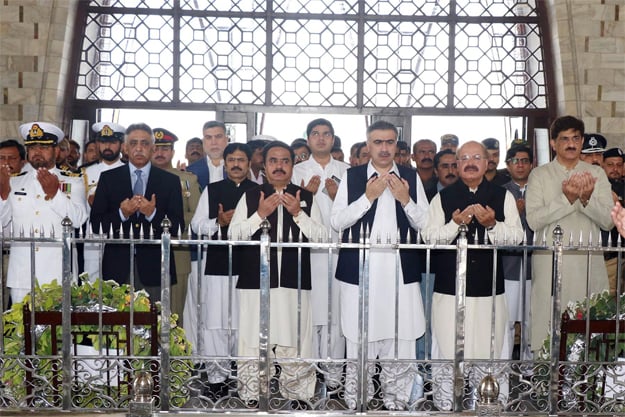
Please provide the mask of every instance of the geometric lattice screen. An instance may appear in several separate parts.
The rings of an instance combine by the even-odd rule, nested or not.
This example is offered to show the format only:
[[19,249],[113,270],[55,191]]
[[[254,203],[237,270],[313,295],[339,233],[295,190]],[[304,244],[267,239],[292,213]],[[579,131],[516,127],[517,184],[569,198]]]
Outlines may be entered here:
[[77,78],[76,99],[119,102],[206,103],[238,105],[373,108],[430,109],[545,109],[547,104],[541,35],[535,0],[446,0],[384,1],[362,0],[275,0],[267,11],[267,2],[250,0],[94,0],[87,7],[87,20]]

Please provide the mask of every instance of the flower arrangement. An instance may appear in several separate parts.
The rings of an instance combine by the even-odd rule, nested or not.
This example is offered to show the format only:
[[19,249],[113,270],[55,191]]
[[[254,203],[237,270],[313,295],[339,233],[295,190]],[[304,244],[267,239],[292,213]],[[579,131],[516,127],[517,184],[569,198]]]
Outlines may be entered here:
[[[618,298],[614,295],[610,294],[608,290],[604,290],[604,292],[591,294],[590,298],[567,303],[566,311],[572,320],[586,320],[587,311],[590,320],[612,320],[617,319],[617,299],[620,309],[618,319],[621,320],[625,319],[625,293]],[[571,361],[579,361],[584,355],[585,348],[584,338],[576,334],[568,334],[567,339],[567,358]],[[550,359],[550,339],[548,336],[544,341],[540,353],[540,358],[546,360]],[[625,352],[625,343],[618,343],[615,347],[617,353],[621,352]],[[590,345],[593,346],[600,335],[592,334],[590,340]]]
[[[137,312],[149,312],[151,305],[147,291],[130,292],[130,286],[125,284],[121,285],[114,281],[104,281],[99,279],[93,282],[89,282],[87,275],[80,275],[80,285],[73,283],[71,289],[72,311],[98,311],[101,307],[104,311]],[[34,293],[36,303],[33,308],[32,295],[28,294],[22,302],[14,303],[10,309],[3,313],[5,355],[24,355],[24,343],[23,308],[26,303],[32,311],[60,311],[62,305],[63,287],[55,280],[48,284],[36,285]],[[24,397],[26,390],[24,382],[25,370],[15,362],[19,359],[8,359],[3,369],[2,380],[4,386],[16,400]],[[94,333],[83,337],[78,331],[75,337],[76,343],[85,343],[97,350],[105,347],[111,349],[123,348],[126,344],[124,331],[119,331],[119,337],[112,345],[100,346],[101,341],[97,334],[98,326],[82,325],[71,327],[75,330]],[[170,356],[187,356],[191,354],[191,345],[187,340],[183,329],[177,325],[177,314],[172,314],[170,318]],[[130,356],[150,356],[149,333],[146,326],[136,326],[133,330],[133,352],[122,352]],[[38,335],[35,350],[38,356],[44,357],[52,354],[52,337],[50,328],[42,326],[36,330]],[[160,334],[162,314],[158,314],[158,330]],[[179,366],[174,372],[186,374],[186,370]],[[156,302],[157,312],[160,312],[160,303]],[[123,326],[114,326],[113,330],[120,330]]]

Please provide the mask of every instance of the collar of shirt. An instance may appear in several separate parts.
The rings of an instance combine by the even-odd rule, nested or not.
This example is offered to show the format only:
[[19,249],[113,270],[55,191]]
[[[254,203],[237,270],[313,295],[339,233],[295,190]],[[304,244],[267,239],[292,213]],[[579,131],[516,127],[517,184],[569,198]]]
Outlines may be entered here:
[[[367,178],[371,178],[372,175],[377,174],[375,175],[380,175],[380,174],[375,168],[372,163],[372,161],[368,161],[367,172]],[[398,170],[397,166],[394,161],[393,164],[391,168],[388,172],[389,173],[394,173],[399,177],[401,177]]]
[[131,180],[134,185],[134,180],[136,179],[135,172],[136,170],[140,169],[142,173],[142,177],[144,181],[147,181],[150,172],[151,166],[151,162],[149,162],[144,166],[142,168],[138,168],[131,163],[132,162],[128,162],[128,165],[130,169],[131,179]]

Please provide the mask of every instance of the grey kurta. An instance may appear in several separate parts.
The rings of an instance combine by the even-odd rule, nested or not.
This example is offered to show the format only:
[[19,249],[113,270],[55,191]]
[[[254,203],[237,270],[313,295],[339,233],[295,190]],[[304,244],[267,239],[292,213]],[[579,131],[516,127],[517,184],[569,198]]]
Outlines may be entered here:
[[[573,242],[578,242],[581,231],[584,244],[587,244],[590,232],[595,243],[600,235],[600,229],[609,230],[612,226],[610,210],[613,205],[610,186],[604,171],[600,168],[581,161],[572,169],[568,170],[556,160],[535,169],[529,175],[526,197],[526,212],[528,225],[535,231],[536,240],[539,245],[545,235],[547,245],[553,245],[553,231],[558,224],[564,230],[564,243],[567,245],[572,232]],[[607,275],[602,253],[598,251],[591,256],[589,277],[587,281],[586,273],[588,266],[586,251],[572,252],[564,252],[564,261],[562,265],[562,282],[561,305],[565,306],[570,301],[586,298],[587,288],[586,282],[589,282],[591,294],[608,288]],[[549,334],[551,307],[552,251],[535,251],[532,260],[533,275],[532,282],[532,310],[531,342],[533,350],[540,349],[543,341]],[[589,202],[585,208],[578,199],[571,205],[562,191],[562,182],[575,172],[589,171],[597,180]]]

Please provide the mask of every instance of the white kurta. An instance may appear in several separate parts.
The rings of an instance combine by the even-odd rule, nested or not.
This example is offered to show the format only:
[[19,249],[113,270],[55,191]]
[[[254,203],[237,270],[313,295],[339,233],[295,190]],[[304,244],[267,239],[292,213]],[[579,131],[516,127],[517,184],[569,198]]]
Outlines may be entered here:
[[[270,344],[291,347],[296,347],[298,335],[297,304],[297,290],[279,287],[270,289]],[[239,351],[246,350],[251,346],[257,347],[259,340],[259,290],[253,289],[238,290],[240,295],[240,310],[245,313],[239,315]],[[232,236],[247,236],[256,232],[260,227],[262,219],[256,211],[249,218],[245,194],[239,201],[232,219],[230,229]],[[301,334],[301,357],[311,357],[312,349],[312,326],[310,304],[310,291],[303,290],[301,294],[302,299],[300,328]],[[323,228],[320,211],[314,199],[309,216],[302,210],[294,220],[305,237],[319,236]],[[281,204],[277,209],[278,213],[276,234],[278,239],[282,236],[283,216],[289,215]],[[281,248],[277,249],[277,265],[281,265]],[[280,268],[277,272],[279,278],[281,273]]]
[[[321,183],[315,195],[315,199],[319,207],[323,223],[333,242],[338,242],[338,233],[331,228],[331,214],[333,202],[325,188],[325,179],[334,177],[341,180],[349,165],[331,158],[330,162],[323,168],[313,157],[294,166],[292,182],[300,187],[303,180],[305,186],[315,174],[320,177]],[[311,249],[311,277],[312,289],[311,293],[313,309],[313,325],[328,325],[328,277],[334,277],[338,257],[336,253],[332,256],[332,267],[328,272],[328,251]],[[332,312],[334,321],[338,324],[339,314],[339,294],[337,281],[332,280],[333,286]]]
[[[568,170],[556,160],[536,168],[529,175],[526,197],[526,213],[528,225],[534,230],[537,244],[541,244],[544,236],[548,245],[553,245],[553,232],[556,226],[560,225],[564,233],[564,244],[568,246],[571,233],[574,244],[578,243],[581,232],[584,245],[588,243],[589,235],[592,234],[593,242],[597,242],[600,236],[600,229],[609,230],[613,227],[610,215],[611,208],[614,204],[611,195],[611,188],[604,170],[580,160],[572,170]],[[590,264],[591,269],[588,278],[586,274],[588,266],[587,251],[565,252],[562,267],[562,280],[561,305],[565,307],[568,302],[586,298],[588,281],[591,293],[596,293],[608,288],[607,274],[602,252],[592,253]],[[543,340],[548,336],[552,306],[551,292],[552,272],[552,251],[534,251],[532,258],[532,310],[531,343],[533,351],[541,348]],[[578,199],[571,205],[562,192],[562,181],[568,178],[572,173],[589,171],[597,180],[588,205],[584,207]]]
[[[465,317],[465,358],[490,358],[491,309],[493,301],[491,297],[467,297]],[[455,324],[456,309],[455,296],[435,292],[432,305],[432,321],[433,341],[435,338],[438,346],[433,346],[432,359],[452,359],[454,354],[455,338]],[[487,232],[489,243],[497,242],[501,244],[517,244],[523,240],[523,230],[515,200],[510,192],[506,191],[504,202],[504,221],[497,221],[495,226]],[[446,242],[451,242],[458,236],[459,226],[452,220],[446,223],[441,201],[440,194],[436,194],[430,203],[428,219],[428,224],[423,231],[423,238],[427,243]],[[507,329],[507,308],[504,293],[495,297],[496,308],[495,321],[495,358],[506,358],[509,354],[508,349],[504,349],[504,336]]]
[[[38,179],[36,170],[23,173],[10,179],[11,190],[7,200],[0,200],[0,217],[3,227],[11,227],[17,237],[22,231],[27,238],[33,230],[35,238],[42,232],[48,238],[53,229],[56,237],[61,236],[63,230],[61,222],[67,216],[72,222],[74,227],[81,227],[88,217],[83,178],[63,172],[56,168],[48,170],[59,178],[60,188],[53,199],[45,200],[45,194]],[[48,283],[55,279],[60,283],[62,279],[62,246],[57,243],[35,243],[35,252],[31,255],[30,242],[12,242],[6,283],[9,288],[30,289],[31,269],[31,257],[35,256],[35,276],[40,284]]]
[[[372,249],[370,253],[369,274],[369,318],[368,341],[372,342],[395,338],[395,310],[394,306],[398,305],[398,338],[405,340],[413,340],[419,338],[425,332],[425,320],[419,282],[404,284],[403,273],[399,267],[399,300],[395,299],[396,289],[395,283],[396,251],[391,249]],[[372,205],[364,194],[348,205],[347,174],[344,174],[332,210],[331,224],[335,231],[345,230],[353,225],[366,214]],[[371,242],[377,242],[378,235],[383,243],[388,235],[394,244],[397,239],[396,201],[388,187],[377,200],[376,214],[371,229]],[[341,324],[344,335],[351,341],[357,341],[360,333],[358,323],[359,297],[359,286],[340,282]],[[426,226],[428,203],[421,180],[415,170],[417,202],[411,201],[404,207],[404,211],[412,228],[418,230]],[[367,168],[367,179],[377,172],[370,161]],[[391,171],[399,173],[395,163]]]

